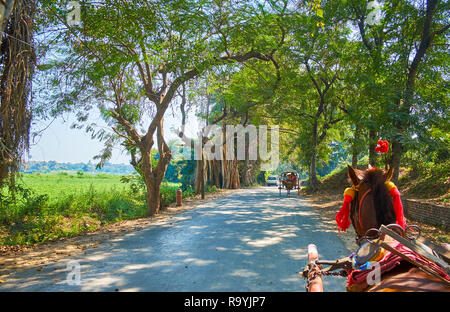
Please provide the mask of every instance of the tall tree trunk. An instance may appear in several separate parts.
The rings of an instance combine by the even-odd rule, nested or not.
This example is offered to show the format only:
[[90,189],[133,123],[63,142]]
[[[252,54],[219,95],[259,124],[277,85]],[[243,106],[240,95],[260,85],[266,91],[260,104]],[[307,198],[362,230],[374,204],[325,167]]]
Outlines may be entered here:
[[[200,183],[200,187],[201,199],[205,199],[205,161],[204,157],[202,157],[202,160],[200,160],[200,178],[201,182]],[[205,156],[204,155],[202,151],[202,156]],[[201,150],[203,151],[203,149]]]
[[353,168],[357,168],[358,162],[358,151],[354,148],[353,147],[352,156],[352,166]]
[[155,181],[155,182],[151,183],[153,182],[146,183],[147,189],[148,214],[148,216],[153,216],[159,213],[161,205],[161,182]]
[[159,212],[160,202],[160,184],[156,181],[152,166],[151,165],[151,148],[146,147],[141,148],[142,162],[142,172],[146,186],[147,194],[148,216],[153,216]]
[[242,185],[247,186],[251,185],[251,176],[250,172],[251,166],[249,158],[249,138],[250,140],[248,133],[245,133],[245,159],[243,163],[241,174],[241,177]]
[[206,164],[204,150],[202,144],[201,153],[201,159],[197,160],[196,165],[197,163],[196,173],[195,194],[200,194],[202,199],[206,198],[205,197],[205,183],[206,177],[205,172],[206,172],[205,168]]
[[215,159],[213,160],[212,161],[212,167],[211,165],[212,171],[212,181],[214,181],[213,184],[214,186],[215,184],[216,188],[220,188],[221,186],[221,160],[217,160]]
[[233,158],[235,159],[229,162],[231,162],[230,179],[230,183],[229,188],[232,189],[236,189],[240,188],[239,173],[238,166],[238,162],[236,158]]
[[391,180],[396,184],[398,183],[400,167],[402,152],[403,154],[403,147],[400,143],[395,140],[392,143],[392,153],[391,164],[394,168],[394,170],[393,175]]
[[[227,158],[227,144],[235,144],[232,142],[228,142],[227,138],[226,129],[226,124],[224,119],[222,122],[222,139],[223,145],[222,154],[223,154],[221,163],[222,167],[221,166],[222,176],[222,188],[227,189],[229,188],[230,184],[230,178],[229,180],[230,174],[229,170],[230,168],[230,162]],[[223,110],[224,115],[226,112],[226,105],[224,105]]]
[[9,168],[8,164],[5,161],[1,161],[0,164],[0,187],[1,187],[8,176]]
[[201,169],[200,171],[201,165],[201,160],[196,160],[196,165],[195,182],[195,186],[194,190],[196,195],[200,194],[201,190]]
[[316,162],[317,152],[315,147],[312,151],[312,154],[310,168],[309,181],[309,185],[310,189],[314,191],[318,189],[319,182],[317,178],[316,167]]
[[316,168],[317,154],[317,149],[318,123],[319,122],[315,121],[313,127],[313,137],[311,149],[311,160],[310,164],[309,181],[309,188],[314,191],[318,189],[319,182],[317,178]]
[[[31,120],[31,107],[30,96],[36,59],[35,51],[33,43],[33,23],[36,10],[36,4],[34,0],[11,1],[7,0],[0,3],[0,29],[3,33],[0,37],[2,38],[0,56],[2,67],[0,81],[0,186],[7,177],[9,173],[13,174],[17,172],[24,152],[28,151]],[[14,188],[14,177],[11,177],[11,188]]]
[[358,123],[355,126],[354,136],[354,140],[352,148],[352,166],[353,168],[357,168],[358,160],[358,153],[359,155],[358,147],[359,143],[360,131]]
[[370,129],[369,132],[369,164],[374,167],[377,166],[377,155],[375,150],[377,143],[376,145],[377,139],[377,134],[375,130],[374,129]]
[[[450,25],[447,25],[437,31],[432,31],[433,15],[434,17],[436,7],[439,1],[437,0],[427,0],[426,5],[426,11],[425,18],[421,34],[421,40],[416,53],[408,69],[408,74],[405,88],[403,105],[399,104],[399,112],[403,114],[409,114],[414,101],[415,87],[415,80],[417,76],[420,63],[422,62],[425,55],[436,35],[442,34],[449,29]],[[394,168],[393,179],[394,183],[398,183],[401,158],[404,151],[403,145],[397,140],[393,140],[392,153],[392,165]],[[399,135],[405,134],[409,125],[409,121],[400,121],[395,126]]]
[[148,212],[148,216],[152,216],[159,213],[161,205],[161,184],[171,158],[171,151],[164,139],[164,134],[163,127],[164,119],[162,116],[157,123],[156,133],[159,156],[158,163],[154,169],[152,166],[152,157],[151,152],[153,144],[153,141],[142,140],[140,148],[142,159],[141,163],[142,168],[142,172],[147,189]]

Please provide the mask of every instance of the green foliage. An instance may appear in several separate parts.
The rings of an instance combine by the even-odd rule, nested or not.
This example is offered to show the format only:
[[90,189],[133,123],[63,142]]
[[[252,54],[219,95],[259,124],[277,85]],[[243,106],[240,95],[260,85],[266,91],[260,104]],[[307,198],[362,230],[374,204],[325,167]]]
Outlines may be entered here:
[[176,192],[180,186],[181,185],[172,183],[165,181],[163,181],[161,185],[161,198],[163,207],[166,207],[167,205],[176,201]]

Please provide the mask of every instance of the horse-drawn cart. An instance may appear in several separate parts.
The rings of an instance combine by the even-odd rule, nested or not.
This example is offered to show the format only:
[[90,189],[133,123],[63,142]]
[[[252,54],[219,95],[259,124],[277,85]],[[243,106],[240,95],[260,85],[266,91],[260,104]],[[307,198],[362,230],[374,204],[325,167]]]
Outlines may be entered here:
[[281,197],[281,192],[282,188],[285,188],[287,192],[288,197],[289,196],[292,189],[296,189],[300,190],[301,186],[301,182],[299,178],[299,176],[297,172],[293,170],[285,170],[280,174],[279,179],[280,184],[279,185],[279,192]]

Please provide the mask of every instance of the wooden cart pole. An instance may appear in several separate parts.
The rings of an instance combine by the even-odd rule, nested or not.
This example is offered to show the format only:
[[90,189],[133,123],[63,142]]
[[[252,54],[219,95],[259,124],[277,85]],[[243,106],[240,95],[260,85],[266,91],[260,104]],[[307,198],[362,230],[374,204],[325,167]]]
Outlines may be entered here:
[[309,271],[308,277],[309,287],[308,291],[311,292],[323,292],[323,283],[322,276],[318,273],[320,269],[316,263],[315,263],[318,259],[319,258],[317,248],[314,244],[309,244],[308,247],[308,266],[310,270]]

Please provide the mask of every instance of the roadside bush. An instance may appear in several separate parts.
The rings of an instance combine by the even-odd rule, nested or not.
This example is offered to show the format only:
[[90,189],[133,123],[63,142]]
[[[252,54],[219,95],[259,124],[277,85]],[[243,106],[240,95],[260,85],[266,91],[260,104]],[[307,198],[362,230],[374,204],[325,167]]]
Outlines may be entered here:
[[13,192],[7,185],[0,190],[0,224],[6,225],[21,222],[27,216],[40,216],[44,214],[48,199],[48,195],[44,194],[36,194],[31,190],[20,185],[16,185]]

